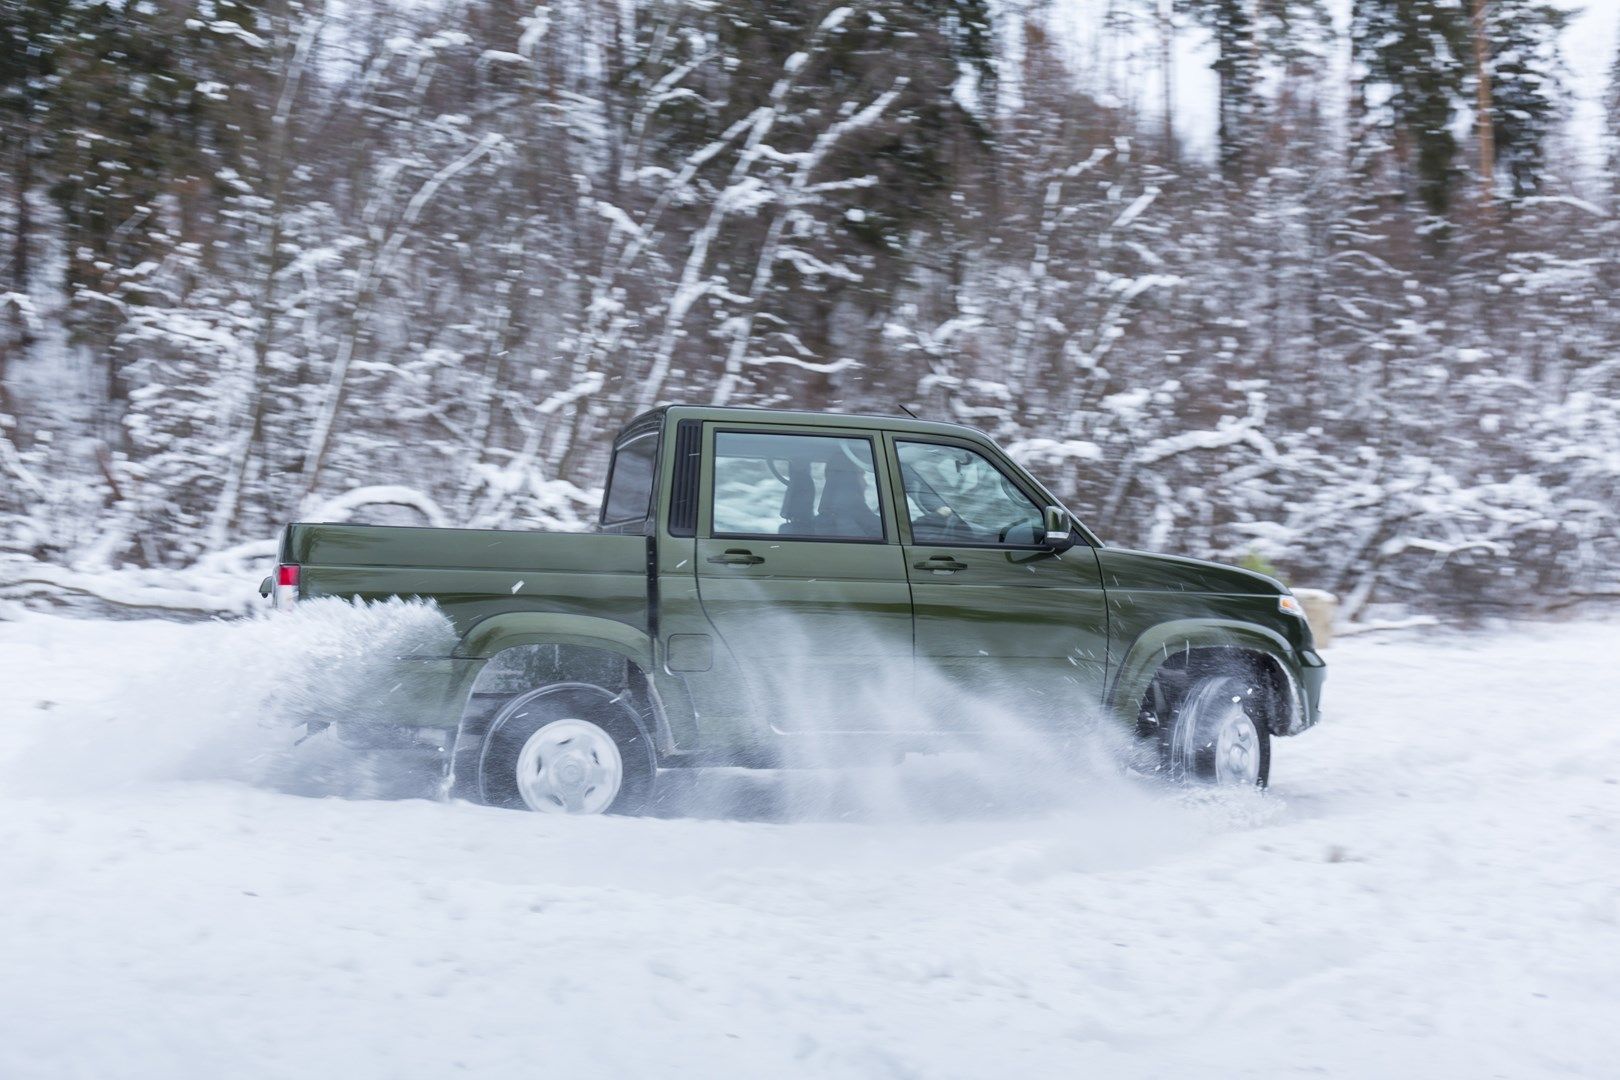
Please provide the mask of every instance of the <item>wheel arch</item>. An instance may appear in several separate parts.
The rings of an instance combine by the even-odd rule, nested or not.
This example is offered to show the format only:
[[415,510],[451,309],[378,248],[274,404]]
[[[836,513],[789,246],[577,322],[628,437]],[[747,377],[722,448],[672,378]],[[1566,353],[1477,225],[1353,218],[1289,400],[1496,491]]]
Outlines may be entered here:
[[537,701],[548,696],[566,694],[579,702],[626,706],[653,755],[654,765],[676,747],[667,711],[651,674],[652,642],[642,633],[624,624],[586,616],[494,617],[471,628],[457,653],[482,661],[482,668],[471,687],[458,726],[452,771],[454,793],[465,795],[476,782],[486,739],[493,726],[519,702]]
[[548,612],[517,612],[490,616],[472,625],[463,637],[453,655],[459,658],[489,659],[511,648],[527,645],[571,645],[619,653],[648,672],[653,666],[653,645],[649,635],[630,624],[596,616]]
[[1306,712],[1301,684],[1290,662],[1287,641],[1266,628],[1242,622],[1219,620],[1180,620],[1150,628],[1131,647],[1112,682],[1109,701],[1116,715],[1128,718],[1138,716],[1145,698],[1162,671],[1177,664],[1228,657],[1251,665],[1270,684],[1277,708],[1272,711],[1269,727],[1272,735],[1291,735],[1302,729]]

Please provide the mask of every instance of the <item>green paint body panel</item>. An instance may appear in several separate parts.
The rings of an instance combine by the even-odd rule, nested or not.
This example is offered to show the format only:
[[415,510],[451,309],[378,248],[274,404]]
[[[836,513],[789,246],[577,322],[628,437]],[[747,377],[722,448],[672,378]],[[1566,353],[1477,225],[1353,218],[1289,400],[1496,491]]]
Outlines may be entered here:
[[[1303,620],[1278,609],[1284,586],[1263,576],[1220,564],[1109,548],[1075,518],[1073,546],[914,543],[896,438],[975,450],[1035,506],[1062,505],[983,434],[964,427],[899,418],[674,406],[635,419],[619,440],[656,432],[659,447],[647,520],[608,524],[591,534],[301,523],[286,528],[280,562],[300,566],[300,597],[419,598],[436,602],[461,639],[452,656],[412,663],[418,708],[396,719],[403,726],[456,729],[486,661],[504,650],[528,646],[569,646],[621,661],[657,713],[659,748],[667,763],[768,764],[792,759],[794,746],[888,739],[903,747],[969,730],[967,701],[1012,709],[1029,726],[1061,730],[1101,709],[1131,721],[1159,665],[1177,651],[1234,647],[1270,656],[1287,676],[1296,704],[1284,735],[1315,723],[1325,669]],[[866,469],[879,524],[865,540],[767,534],[713,536],[715,432],[857,439],[872,455]],[[677,428],[687,437],[688,461],[676,461]]]
[[1299,694],[1290,735],[1315,723],[1325,671],[1305,621],[1279,612],[1277,599],[1288,591],[1280,583],[1250,571],[1203,561],[1103,547],[1098,552],[1103,584],[1108,597],[1110,633],[1110,677],[1107,704],[1119,713],[1135,710],[1161,662],[1174,652],[1190,648],[1245,648],[1275,658]]

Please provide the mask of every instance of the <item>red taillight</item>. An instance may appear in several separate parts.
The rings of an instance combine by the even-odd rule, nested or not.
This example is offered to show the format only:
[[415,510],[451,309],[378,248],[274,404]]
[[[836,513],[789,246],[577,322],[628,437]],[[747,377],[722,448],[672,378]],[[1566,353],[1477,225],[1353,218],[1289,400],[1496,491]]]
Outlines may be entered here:
[[275,588],[273,590],[273,600],[275,609],[283,611],[291,610],[298,598],[300,574],[300,567],[295,564],[282,564],[277,567]]

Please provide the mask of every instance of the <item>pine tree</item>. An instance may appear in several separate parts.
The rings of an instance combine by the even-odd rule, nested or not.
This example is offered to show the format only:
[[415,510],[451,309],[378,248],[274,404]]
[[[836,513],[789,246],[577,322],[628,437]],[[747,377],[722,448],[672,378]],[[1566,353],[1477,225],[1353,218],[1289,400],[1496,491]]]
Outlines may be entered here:
[[1495,167],[1507,170],[1514,198],[1522,198],[1539,190],[1544,166],[1546,143],[1563,111],[1565,97],[1559,41],[1569,21],[1569,12],[1543,0],[1495,0],[1485,6],[1484,34],[1487,47],[1485,77],[1489,79],[1490,121],[1489,128]]
[[50,120],[53,100],[61,88],[57,67],[64,44],[62,31],[69,0],[0,0],[0,161],[5,161],[13,216],[9,250],[3,258],[10,290],[26,294],[31,276],[31,246],[35,240],[30,205],[39,157],[46,152],[54,134]]
[[1458,171],[1456,163],[1457,143],[1452,126],[1464,85],[1469,42],[1467,14],[1460,5],[1439,0],[1356,0],[1351,14],[1352,57],[1364,74],[1364,82],[1379,86],[1388,95],[1374,121],[1392,133],[1398,156],[1412,171],[1416,195],[1431,213],[1443,216],[1449,208]]
[[112,442],[131,386],[111,347],[131,306],[169,302],[205,275],[221,238],[213,232],[220,194],[233,194],[231,177],[239,171],[241,126],[228,110],[232,93],[251,94],[253,58],[262,42],[253,31],[259,16],[238,0],[208,0],[199,8],[137,0],[117,5],[70,0],[57,14],[53,39],[53,89],[45,119],[57,136],[42,167],[50,172],[50,194],[63,218],[72,328],[78,340],[104,361],[104,434]]

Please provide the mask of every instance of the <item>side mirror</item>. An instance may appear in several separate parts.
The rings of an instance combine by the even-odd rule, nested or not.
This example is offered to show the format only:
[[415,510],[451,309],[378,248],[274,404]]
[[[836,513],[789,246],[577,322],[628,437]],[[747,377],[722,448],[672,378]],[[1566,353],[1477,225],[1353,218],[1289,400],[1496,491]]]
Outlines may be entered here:
[[1044,536],[1043,541],[1045,546],[1055,551],[1062,551],[1072,546],[1074,542],[1071,519],[1063,508],[1056,506],[1047,506],[1043,513]]
[[259,585],[259,595],[267,599],[271,593],[274,581],[273,576],[266,576]]

